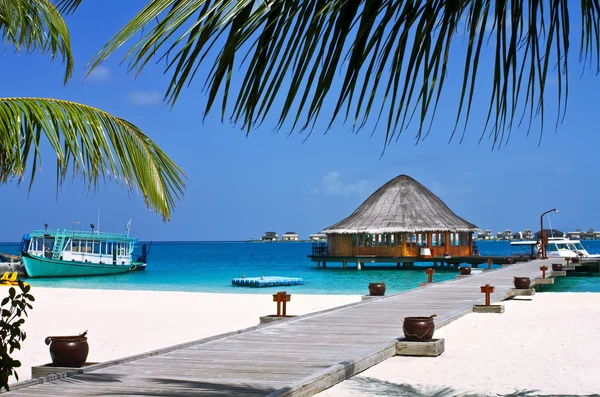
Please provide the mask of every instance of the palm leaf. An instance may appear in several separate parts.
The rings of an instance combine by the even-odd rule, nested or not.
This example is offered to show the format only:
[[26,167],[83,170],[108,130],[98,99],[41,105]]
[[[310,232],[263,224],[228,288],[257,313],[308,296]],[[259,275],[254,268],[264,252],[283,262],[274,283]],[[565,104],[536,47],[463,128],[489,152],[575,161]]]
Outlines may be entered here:
[[68,14],[66,15],[71,14],[76,11],[76,10],[81,4],[83,0],[54,0],[55,3],[58,8],[61,12],[61,13]]
[[155,143],[131,123],[89,106],[62,100],[41,98],[0,98],[0,184],[16,179],[22,181],[30,167],[30,189],[38,169],[42,168],[40,145],[44,138],[56,154],[57,188],[63,183],[70,171],[74,177],[80,174],[89,188],[96,188],[99,181],[106,178],[120,181],[131,191],[140,191],[144,197],[146,205],[162,216],[164,220],[169,220],[177,198],[183,194],[184,184],[182,171]]
[[66,25],[59,12],[49,0],[0,0],[0,40],[15,46],[17,50],[26,52],[39,51],[43,53],[50,53],[53,58],[60,55],[65,65],[65,72],[64,83],[70,78],[74,67],[74,62],[71,52],[69,33]]
[[[324,132],[340,117],[356,130],[364,129],[368,119],[385,120],[386,144],[410,127],[413,118],[418,119],[415,141],[420,141],[429,131],[443,92],[451,62],[459,61],[457,67],[463,66],[461,89],[448,93],[457,105],[454,133],[464,123],[463,138],[472,112],[476,90],[488,90],[487,121],[481,137],[489,136],[494,146],[507,143],[513,128],[526,121],[528,134],[535,117],[541,117],[540,138],[544,123],[544,103],[550,89],[558,99],[557,124],[564,114],[568,95],[568,64],[572,2],[555,0],[280,0],[149,0],[146,6],[106,44],[90,63],[91,70],[126,43],[132,43],[124,59],[129,60],[129,69],[139,74],[151,60],[166,59],[171,81],[165,97],[172,105],[176,102],[182,89],[192,82],[201,64],[206,72],[205,89],[207,96],[204,110],[207,115],[221,95],[221,117],[225,118],[230,110],[230,119],[249,130],[261,125],[277,105],[279,114],[276,128],[282,129],[286,121],[301,129],[323,125]],[[581,60],[600,70],[600,0],[581,0]],[[466,54],[460,55],[452,43],[467,37]],[[323,111],[327,98],[334,100],[334,110],[325,116]],[[485,55],[492,56],[491,68],[481,66]],[[239,90],[230,89],[233,81],[241,81]],[[78,5],[78,0],[61,0],[63,4]],[[552,73],[557,84],[548,85]],[[235,92],[235,101],[227,100]]]

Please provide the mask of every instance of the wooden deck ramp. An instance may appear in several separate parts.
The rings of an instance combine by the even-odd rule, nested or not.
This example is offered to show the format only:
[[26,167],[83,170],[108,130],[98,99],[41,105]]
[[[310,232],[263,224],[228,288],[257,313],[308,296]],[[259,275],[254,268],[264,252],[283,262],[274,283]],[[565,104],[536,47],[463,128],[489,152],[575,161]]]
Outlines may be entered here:
[[[312,395],[356,374],[394,355],[396,338],[402,336],[402,317],[437,314],[436,324],[438,328],[472,311],[472,306],[484,302],[479,287],[488,283],[496,287],[491,301],[497,302],[511,296],[514,276],[541,277],[540,266],[546,265],[551,269],[551,260],[537,260],[517,264],[465,278],[434,284],[405,292],[260,326],[188,343],[140,355],[95,365],[69,373],[40,378],[14,384],[8,394],[18,396],[248,396],[301,396]],[[202,327],[202,319],[198,319],[198,326]]]

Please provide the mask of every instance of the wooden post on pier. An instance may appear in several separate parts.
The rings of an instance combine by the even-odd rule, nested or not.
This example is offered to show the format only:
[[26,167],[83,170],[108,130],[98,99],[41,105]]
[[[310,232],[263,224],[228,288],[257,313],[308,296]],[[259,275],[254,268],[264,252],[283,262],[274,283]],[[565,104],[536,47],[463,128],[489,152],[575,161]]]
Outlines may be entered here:
[[542,278],[546,278],[545,275],[545,274],[548,269],[548,267],[546,266],[541,266],[540,269],[542,272]]
[[282,291],[275,294],[273,294],[273,301],[278,303],[277,304],[277,312],[276,316],[278,317],[282,316],[286,317],[286,303],[290,301],[291,299],[291,295],[286,293],[285,291]]
[[432,276],[435,272],[435,270],[431,268],[428,268],[425,273],[427,274],[428,278],[428,283],[432,283]]
[[492,261],[489,257],[487,260],[487,263],[488,269],[491,269]]
[[343,269],[347,269],[347,261],[343,261]]
[[485,294],[485,306],[490,306],[490,294],[494,292],[494,286],[489,285],[491,284],[486,284],[485,286],[481,286],[480,288],[481,292]]
[[567,265],[567,267],[570,266],[570,262],[571,258],[567,257],[568,258],[565,258]]

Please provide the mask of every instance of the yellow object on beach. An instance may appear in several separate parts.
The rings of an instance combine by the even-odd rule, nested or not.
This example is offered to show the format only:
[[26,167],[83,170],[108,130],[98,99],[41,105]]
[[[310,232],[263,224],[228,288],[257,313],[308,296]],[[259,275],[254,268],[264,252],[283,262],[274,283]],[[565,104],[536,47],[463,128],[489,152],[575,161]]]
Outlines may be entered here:
[[[13,272],[9,277],[9,272],[5,272],[1,279],[0,280],[0,285],[9,286],[11,286],[18,285],[18,281],[17,279],[18,275],[17,272]],[[25,282],[24,285],[28,285]]]

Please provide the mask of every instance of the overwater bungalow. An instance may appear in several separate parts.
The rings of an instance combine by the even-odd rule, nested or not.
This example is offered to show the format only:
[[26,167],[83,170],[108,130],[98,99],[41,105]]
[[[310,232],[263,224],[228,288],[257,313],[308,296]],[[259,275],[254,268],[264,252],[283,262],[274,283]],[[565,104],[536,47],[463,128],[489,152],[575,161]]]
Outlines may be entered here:
[[327,251],[322,253],[329,257],[345,257],[344,261],[362,256],[415,258],[424,257],[473,256],[472,232],[479,231],[478,227],[455,214],[444,202],[423,185],[407,175],[400,175],[379,188],[348,217],[328,227],[323,231],[327,236]]
[[299,236],[297,233],[293,232],[287,232],[282,235],[282,241],[299,241]]
[[327,235],[323,233],[317,233],[315,234],[310,234],[309,236],[309,240],[312,242],[326,242],[327,240]]
[[263,234],[261,238],[262,241],[277,242],[279,239],[279,237],[277,233],[272,231],[268,231]]

